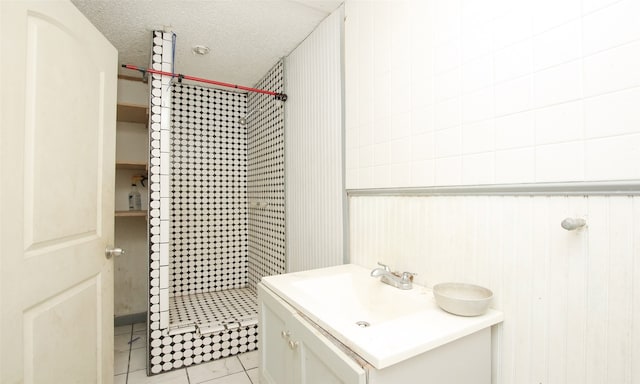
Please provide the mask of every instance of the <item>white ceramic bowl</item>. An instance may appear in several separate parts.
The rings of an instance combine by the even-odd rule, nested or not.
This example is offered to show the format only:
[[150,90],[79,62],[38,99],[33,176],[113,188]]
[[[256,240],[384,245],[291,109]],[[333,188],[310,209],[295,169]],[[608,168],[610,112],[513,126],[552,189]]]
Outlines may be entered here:
[[493,296],[492,290],[476,285],[461,283],[442,283],[433,286],[433,292],[436,302],[441,309],[453,314],[463,316],[478,316],[484,314],[488,309]]

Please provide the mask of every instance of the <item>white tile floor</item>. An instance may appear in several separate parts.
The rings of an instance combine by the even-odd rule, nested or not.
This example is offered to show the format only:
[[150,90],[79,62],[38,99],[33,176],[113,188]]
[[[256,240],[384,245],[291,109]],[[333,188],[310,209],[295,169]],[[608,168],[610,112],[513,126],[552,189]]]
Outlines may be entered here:
[[146,377],[146,332],[144,323],[115,327],[114,338],[114,384],[258,384],[258,351],[249,352],[239,355],[187,367],[150,377]]

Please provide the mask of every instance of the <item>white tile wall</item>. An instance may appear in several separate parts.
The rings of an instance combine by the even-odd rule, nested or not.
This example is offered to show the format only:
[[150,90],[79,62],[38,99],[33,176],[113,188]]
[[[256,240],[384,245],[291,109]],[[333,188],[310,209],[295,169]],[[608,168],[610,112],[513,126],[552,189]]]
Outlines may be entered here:
[[[624,179],[637,177],[634,148],[635,134],[639,134],[640,68],[640,2],[633,0],[494,1],[478,3],[470,0],[406,0],[370,2],[347,0],[345,30],[346,146],[347,189],[430,186],[453,182],[467,184],[473,180],[497,183],[549,181],[587,181]],[[494,167],[480,176],[471,178],[470,153]],[[401,138],[411,142],[411,159],[397,158]],[[579,164],[556,164],[551,156],[583,161]],[[397,172],[404,173],[403,177],[389,177]]]
[[531,39],[527,39],[497,51],[493,54],[495,76],[494,81],[498,83],[508,80],[526,75],[532,73],[533,55],[533,45]]
[[582,84],[581,63],[578,59],[571,62],[552,67],[535,73],[533,84],[533,107],[538,108],[543,107],[573,100],[580,98],[582,93]]
[[535,169],[536,173],[536,182],[578,181],[584,180],[584,146],[582,142],[574,142],[537,146],[535,155],[536,159]]
[[373,150],[374,160],[373,162],[374,166],[378,166],[385,165],[390,163],[389,158],[389,142],[382,142],[382,143],[374,145]]
[[532,34],[532,7],[534,3],[529,1],[511,2],[504,1],[502,2],[498,1],[492,4],[495,16],[494,20],[493,48],[498,50],[526,39],[530,38]]
[[613,3],[621,1],[619,0],[583,0],[583,13],[586,14],[591,13],[601,8],[608,6]]
[[454,127],[440,130],[435,132],[435,153],[436,157],[447,157],[459,155],[461,154],[462,145],[461,128],[459,125]]
[[434,132],[428,132],[426,133],[420,134],[413,137],[411,144],[411,148],[412,160],[424,160],[433,158],[434,148]]
[[601,96],[588,99],[585,103],[584,111],[585,125],[585,134],[587,138],[605,137],[620,134],[627,134],[636,132],[640,126],[640,88],[632,88],[623,91],[605,94]]
[[528,147],[534,145],[534,120],[532,111],[525,111],[501,117],[495,119],[495,149],[507,149],[524,147]]
[[491,86],[493,84],[494,64],[493,57],[490,55],[485,55],[463,64],[462,69],[462,92],[465,94],[469,92]]
[[546,144],[567,141],[578,141],[582,139],[584,127],[583,120],[583,101],[574,101],[536,110],[535,112],[535,136],[536,144]]
[[494,147],[495,133],[494,121],[490,119],[481,122],[465,124],[462,127],[462,150],[463,154],[482,153],[480,152],[491,153]]
[[491,87],[486,87],[481,89],[468,93],[463,96],[462,107],[462,119],[463,123],[471,123],[483,120],[490,119],[494,114],[494,107],[495,103],[494,96],[494,89]]
[[581,38],[582,40],[581,28],[582,24],[580,19],[575,20],[539,34],[533,38],[533,69],[540,70],[580,58],[581,54]]
[[435,183],[438,185],[458,185],[462,183],[462,158],[457,156],[453,157],[437,158],[435,161]]
[[476,154],[463,156],[462,161],[462,184],[469,185],[494,184],[495,179],[495,166],[494,168],[495,161],[495,157],[494,153],[480,153]]
[[435,130],[439,130],[449,128],[461,124],[461,97],[457,97],[445,101],[439,102],[434,105],[435,112],[434,117],[434,126]]
[[586,142],[585,151],[585,171],[587,179],[602,180],[614,177],[621,180],[630,179],[636,179],[640,178],[640,134],[634,134],[607,138],[590,140]]
[[605,93],[632,87],[636,87],[640,85],[640,71],[637,69],[640,64],[640,41],[606,50],[584,58],[584,96],[593,96]]
[[530,183],[535,181],[535,153],[533,148],[522,148],[520,149],[497,151],[495,153],[495,175],[496,183]]
[[531,109],[532,105],[532,98],[533,76],[526,76],[495,85],[495,115],[499,117],[500,116],[516,113]]
[[583,51],[586,55],[593,53],[606,50],[619,45],[640,39],[640,24],[637,20],[637,15],[640,14],[640,3],[634,0],[624,0],[605,7],[583,17],[583,36],[584,46]]
[[542,0],[536,2],[532,10],[533,20],[533,30],[534,34],[545,32],[550,29],[574,20],[581,16],[582,4],[583,0],[565,0],[561,1],[551,0]]

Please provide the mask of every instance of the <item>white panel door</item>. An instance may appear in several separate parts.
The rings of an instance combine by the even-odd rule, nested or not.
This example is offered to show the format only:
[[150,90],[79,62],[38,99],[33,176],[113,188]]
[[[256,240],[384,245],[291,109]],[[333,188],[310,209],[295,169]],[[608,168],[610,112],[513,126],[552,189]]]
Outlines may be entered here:
[[105,257],[105,247],[113,241],[113,212],[117,51],[69,1],[1,1],[0,6],[1,28],[1,72],[0,200],[0,305],[2,309],[0,332],[0,383],[107,383],[113,381],[113,262]]

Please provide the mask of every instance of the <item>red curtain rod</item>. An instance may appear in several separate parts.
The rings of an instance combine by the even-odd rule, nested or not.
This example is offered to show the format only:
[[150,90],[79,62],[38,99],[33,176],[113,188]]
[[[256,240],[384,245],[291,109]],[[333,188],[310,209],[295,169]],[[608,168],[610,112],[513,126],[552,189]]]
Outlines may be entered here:
[[147,68],[148,69],[142,68],[132,65],[123,64],[122,67],[127,69],[136,70],[145,73],[157,74],[166,76],[177,77],[180,82],[183,79],[195,81],[210,84],[232,88],[274,96],[276,100],[287,101],[287,95],[283,93],[279,93],[271,91],[243,86],[227,83],[191,76],[156,70]]

